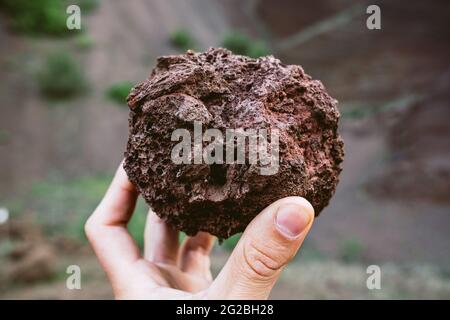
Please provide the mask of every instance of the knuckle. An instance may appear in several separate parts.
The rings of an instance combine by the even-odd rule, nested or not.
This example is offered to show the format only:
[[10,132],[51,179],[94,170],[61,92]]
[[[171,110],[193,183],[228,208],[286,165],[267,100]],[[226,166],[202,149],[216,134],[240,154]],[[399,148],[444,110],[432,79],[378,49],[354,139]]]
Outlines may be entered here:
[[278,252],[277,252],[276,248],[273,248],[268,245],[263,245],[259,244],[255,241],[250,240],[244,243],[243,250],[244,260],[246,265],[252,276],[261,279],[265,279],[270,278],[276,275],[286,264],[288,259]]

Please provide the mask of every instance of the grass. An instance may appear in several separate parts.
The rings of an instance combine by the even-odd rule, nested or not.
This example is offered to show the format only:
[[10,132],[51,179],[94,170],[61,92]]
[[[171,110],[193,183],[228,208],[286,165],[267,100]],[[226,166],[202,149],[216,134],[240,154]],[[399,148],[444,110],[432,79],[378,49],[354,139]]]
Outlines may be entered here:
[[22,212],[31,211],[39,215],[39,221],[48,233],[61,232],[74,237],[84,239],[84,233],[83,229],[84,223],[87,218],[94,210],[103,196],[111,180],[111,176],[102,175],[81,177],[68,180],[58,175],[52,175],[48,179],[36,182],[32,185],[31,190],[26,196],[22,197],[22,208],[15,208]]
[[82,14],[85,13],[90,13],[97,9],[99,5],[100,0],[68,0],[64,2],[68,3],[66,5],[72,4],[77,5],[80,7]]
[[119,104],[124,105],[126,104],[126,99],[127,97],[134,85],[132,82],[126,81],[122,81],[124,82],[119,82],[112,85],[107,89],[106,94],[109,98]]
[[6,131],[2,129],[0,129],[0,145],[2,145],[8,143],[8,142],[10,138],[10,134]]
[[0,7],[10,18],[10,23],[12,28],[22,33],[33,35],[39,35],[62,36],[76,34],[75,30],[68,30],[66,24],[67,16],[66,9],[68,5],[74,4],[79,5],[81,12],[81,19],[83,22],[83,14],[88,13],[95,9],[98,5],[98,0],[10,0],[0,0]]
[[11,18],[11,26],[18,31],[29,34],[36,34],[59,35],[65,34],[67,30],[66,23],[66,15],[62,0],[42,0],[38,1],[20,0],[0,0],[0,6]]
[[296,256],[296,259],[300,260],[302,263],[306,261],[320,261],[325,259],[326,257],[323,252],[318,249],[315,244],[310,238],[306,238],[302,244],[302,245],[299,251]]
[[236,54],[245,55],[254,58],[258,58],[269,54],[269,50],[263,41],[257,40],[251,38],[245,34],[237,31],[233,31],[226,34],[223,39],[222,46],[230,50]]
[[257,58],[268,55],[269,53],[268,49],[264,42],[260,41],[262,40],[258,40],[253,42],[252,42],[249,47],[247,53],[248,56],[253,58]]
[[[32,184],[31,191],[25,196],[21,197],[21,202],[9,206],[15,212],[32,212],[36,213],[38,217],[37,221],[41,224],[47,234],[61,234],[81,240],[86,241],[84,230],[84,225],[87,219],[95,209],[105,193],[112,179],[112,176],[104,175],[100,175],[80,177],[73,179],[67,179],[57,175],[53,175],[46,179]],[[147,206],[143,200],[139,199],[137,203],[135,213],[129,223],[128,228],[130,232],[140,247],[143,247],[143,235],[144,231]]]
[[195,41],[192,35],[186,30],[180,29],[181,30],[174,31],[170,36],[170,42],[172,46],[182,51],[186,51],[190,49],[195,49],[195,45],[196,45]]
[[[14,216],[30,212],[36,215],[32,218],[41,225],[46,233],[50,235],[61,234],[83,241],[86,241],[84,230],[84,225],[87,219],[95,209],[105,193],[113,177],[109,175],[97,175],[80,177],[68,179],[58,174],[53,174],[46,179],[33,183],[30,189],[27,193],[9,201],[6,204]],[[143,248],[145,223],[148,206],[142,198],[139,198],[136,207],[135,211],[128,225],[128,229],[140,248]],[[225,250],[230,251],[234,248],[240,238],[241,234],[236,234],[228,239],[224,240],[221,245]],[[179,237],[181,243],[186,236],[182,231]]]
[[81,68],[71,56],[64,52],[55,52],[48,56],[44,65],[37,75],[37,79],[39,87],[42,93],[49,98],[66,99],[82,93],[87,87],[87,82]]
[[[105,193],[112,179],[112,176],[106,175],[99,175],[79,177],[72,179],[68,179],[56,174],[50,176],[46,179],[32,184],[31,189],[24,195],[19,197],[20,200],[9,201],[8,206],[16,217],[17,213],[32,212],[36,214],[36,220],[43,228],[46,233],[51,235],[58,234],[62,234],[82,241],[86,241],[84,230],[84,225],[87,219],[95,209]],[[143,248],[143,239],[145,225],[146,215],[148,207],[143,199],[139,198],[132,218],[128,225],[128,230],[136,241],[139,247]],[[184,234],[180,234],[181,240]]]
[[79,49],[85,51],[83,50],[88,50],[92,48],[94,45],[94,41],[92,38],[92,37],[85,33],[82,33],[75,38],[75,46]]
[[364,248],[362,244],[359,240],[355,239],[348,239],[343,241],[339,244],[338,251],[338,255],[339,259],[345,263],[353,263],[362,261],[363,256]]
[[242,234],[240,233],[238,233],[225,240],[221,243],[221,245],[224,249],[228,251],[232,251],[238,242]]

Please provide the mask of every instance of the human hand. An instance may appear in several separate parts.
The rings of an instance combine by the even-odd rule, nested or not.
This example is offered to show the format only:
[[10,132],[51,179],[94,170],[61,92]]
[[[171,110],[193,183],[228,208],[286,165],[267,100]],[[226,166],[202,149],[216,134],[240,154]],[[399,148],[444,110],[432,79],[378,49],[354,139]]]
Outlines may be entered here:
[[207,233],[199,232],[195,237],[187,237],[180,248],[178,241],[178,232],[174,230],[150,210],[147,219],[144,237],[144,250],[143,255],[126,228],[134,210],[138,193],[129,180],[121,164],[104,198],[86,223],[85,230],[88,238],[113,287],[114,294],[117,299],[266,299],[287,263],[294,257],[311,227],[314,217],[314,209],[308,201],[299,197],[289,197],[278,200],[266,208],[249,224],[219,275],[213,281],[210,269],[210,255],[214,242],[214,237]]

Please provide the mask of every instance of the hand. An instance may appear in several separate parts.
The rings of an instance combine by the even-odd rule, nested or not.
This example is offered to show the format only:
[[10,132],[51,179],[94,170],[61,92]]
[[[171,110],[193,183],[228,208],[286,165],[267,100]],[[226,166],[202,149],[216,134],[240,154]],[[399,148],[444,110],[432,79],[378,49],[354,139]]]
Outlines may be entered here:
[[105,196],[85,225],[86,234],[113,287],[115,298],[123,299],[266,299],[285,265],[293,258],[311,227],[314,217],[314,210],[308,201],[299,197],[288,197],[277,201],[266,208],[249,224],[227,262],[215,280],[211,278],[209,255],[214,243],[214,237],[201,231],[195,237],[187,237],[180,248],[178,241],[178,232],[174,230],[151,211],[148,214],[144,237],[145,242],[143,255],[126,228],[133,213],[138,193],[128,179],[121,164]]

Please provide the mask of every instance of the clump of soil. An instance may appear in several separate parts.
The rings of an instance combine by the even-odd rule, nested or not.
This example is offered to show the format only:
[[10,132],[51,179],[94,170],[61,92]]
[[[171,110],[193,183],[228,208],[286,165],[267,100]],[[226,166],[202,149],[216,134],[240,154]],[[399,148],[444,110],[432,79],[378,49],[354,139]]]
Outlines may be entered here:
[[0,277],[1,283],[6,283],[11,282],[16,284],[21,283],[31,283],[52,278],[56,273],[56,259],[57,253],[52,245],[45,237],[38,226],[28,219],[23,219],[12,221],[6,225],[1,226],[0,231],[0,241],[9,241],[12,248],[8,251]]
[[[303,196],[311,202],[317,215],[328,204],[337,184],[343,158],[343,143],[337,132],[339,115],[337,101],[329,96],[321,82],[313,79],[298,65],[285,65],[271,56],[256,59],[235,55],[224,49],[210,49],[203,53],[188,52],[182,55],[160,57],[149,78],[134,88],[127,99],[130,110],[130,131],[124,166],[129,178],[156,213],[177,229],[192,235],[200,231],[206,231],[223,238],[244,230],[248,223],[264,208],[277,199],[288,196]],[[245,152],[245,163],[229,162],[209,164],[204,162],[176,164],[171,156],[175,146],[179,144],[180,140],[172,141],[172,135],[175,129],[185,129],[193,144],[199,133],[194,131],[196,123],[202,123],[202,134],[208,129],[217,129],[226,137],[226,129],[258,130],[265,129],[279,138],[278,149],[271,134],[267,141],[269,155],[277,151],[279,166],[271,174],[262,174],[262,169],[270,167],[268,163],[253,163],[249,160],[251,152],[256,152],[249,143]],[[216,156],[216,150],[228,151],[225,139],[213,139],[213,143],[220,147],[210,154]],[[204,139],[200,141],[203,153],[210,143]],[[191,154],[189,160],[195,159],[195,145]]]

